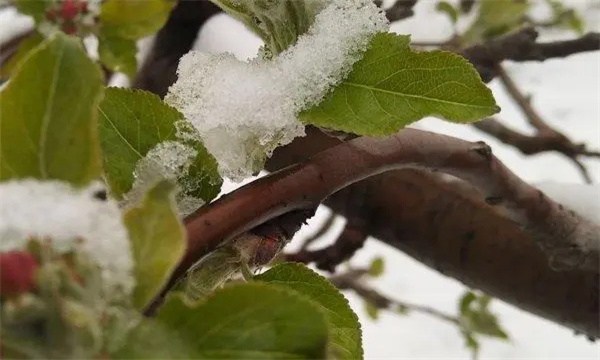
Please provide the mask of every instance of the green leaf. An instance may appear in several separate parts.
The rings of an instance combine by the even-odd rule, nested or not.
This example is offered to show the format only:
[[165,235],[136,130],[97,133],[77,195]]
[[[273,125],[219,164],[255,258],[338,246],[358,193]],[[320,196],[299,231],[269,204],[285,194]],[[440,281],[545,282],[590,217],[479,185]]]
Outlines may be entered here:
[[17,51],[11,56],[9,60],[4,63],[0,64],[0,78],[5,80],[9,78],[10,76],[30,53],[34,49],[43,42],[44,38],[38,31],[34,31],[22,41]]
[[239,19],[244,23],[260,37],[263,39],[268,50],[273,54],[278,54],[295,43],[298,37],[307,31],[312,24],[316,15],[323,6],[323,1],[315,0],[284,0],[280,1],[264,0],[210,0],[231,15]]
[[461,321],[461,327],[470,337],[474,334],[479,334],[506,340],[508,339],[508,335],[500,326],[497,316],[489,311],[489,305],[492,298],[484,294],[478,295],[472,291],[468,291],[461,297],[459,305]]
[[486,311],[480,311],[478,312],[472,312],[465,316],[465,328],[473,332],[491,337],[500,338],[498,339],[508,340],[508,336],[506,332],[501,328],[497,318],[494,314]]
[[136,207],[129,209],[124,216],[124,221],[129,233],[135,262],[135,270],[136,286],[133,296],[133,303],[139,309],[143,309],[160,290],[169,278],[172,272],[184,255],[186,246],[185,231],[175,207],[173,197],[173,185],[166,181],[161,181],[149,190],[140,204]]
[[373,259],[371,263],[369,268],[368,273],[371,277],[377,277],[381,276],[384,272],[385,269],[384,260],[382,257],[378,257],[374,259]]
[[328,333],[325,317],[320,309],[310,300],[293,291],[276,286],[258,282],[230,286],[218,291],[205,301],[193,306],[186,304],[180,297],[174,296],[168,299],[166,304],[159,311],[157,318],[165,327],[177,334],[184,343],[192,345],[197,358],[222,359],[320,359],[325,358]]
[[[151,93],[139,90],[133,90],[118,88],[107,88],[105,97],[100,106],[100,118],[99,125],[101,145],[103,149],[105,174],[113,195],[119,198],[130,190],[134,181],[134,172],[137,162],[159,143],[169,140],[180,141],[176,135],[176,122],[183,119],[182,115],[175,109],[167,105],[157,96]],[[190,187],[182,186],[183,191],[187,190],[189,195],[201,198],[205,201],[211,201],[219,192],[222,180],[218,174],[216,162],[199,141],[192,142],[188,141],[189,145],[198,153],[184,179],[178,179],[185,183],[194,184]]]
[[357,359],[363,357],[361,330],[357,315],[352,310],[343,294],[327,280],[302,264],[290,263],[285,263],[276,266],[264,273],[254,278],[259,281],[264,281],[276,285],[290,288],[308,297],[317,303],[325,312],[330,328],[330,343],[340,359]]
[[530,5],[527,0],[481,0],[477,17],[470,27],[463,35],[461,39],[463,46],[471,45],[509,32],[524,24],[526,20],[526,15],[529,9]]
[[136,52],[137,54],[137,46],[135,40],[128,39],[104,34],[103,28],[102,27],[97,37],[99,41],[98,50],[100,61],[109,69],[115,72],[121,72],[127,75],[131,80],[135,76],[137,67]]
[[474,292],[468,291],[460,298],[459,305],[460,314],[462,315],[466,314],[469,310],[471,305],[477,298],[477,297]]
[[161,322],[151,318],[143,318],[127,335],[123,342],[123,346],[112,352],[110,358],[115,359],[189,359],[198,358],[197,354],[191,348],[192,344],[188,343],[179,337],[178,333],[163,325]]
[[12,2],[16,7],[20,13],[27,15],[32,16],[36,22],[39,22],[45,19],[45,13],[47,6],[51,3],[48,1],[43,1],[21,0],[12,0]]
[[436,4],[436,10],[440,12],[445,13],[450,19],[453,25],[458,21],[458,12],[451,4],[446,1],[441,1]]
[[475,121],[499,111],[491,92],[482,82],[477,72],[467,60],[455,54],[441,51],[423,52],[414,52],[409,47],[409,37],[387,33],[376,35],[362,59],[355,64],[351,73],[322,103],[300,114],[300,119],[305,123],[362,135],[384,135],[394,133],[409,124],[427,116],[438,116],[454,122],[470,122]]
[[107,0],[101,5],[99,18],[105,34],[114,37],[126,39],[135,40],[151,35],[158,31],[166,22],[170,13],[176,2],[172,0]]
[[585,29],[584,21],[583,20],[575,9],[568,8],[559,0],[546,0],[546,2],[550,8],[552,12],[552,19],[549,23],[553,26],[560,28],[570,29],[579,34],[583,33]]
[[103,93],[103,76],[98,66],[88,57],[79,40],[62,34],[57,34],[35,49],[21,64],[9,82],[0,93],[0,158],[0,180],[31,177],[41,179],[55,179],[68,181],[74,184],[84,184],[100,175],[101,169],[101,158],[97,135],[97,108]]

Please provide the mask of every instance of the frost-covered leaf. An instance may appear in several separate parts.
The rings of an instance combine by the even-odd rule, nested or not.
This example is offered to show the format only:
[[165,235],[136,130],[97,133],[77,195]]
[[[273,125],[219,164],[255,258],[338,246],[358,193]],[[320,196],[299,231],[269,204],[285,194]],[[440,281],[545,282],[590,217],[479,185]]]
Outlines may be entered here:
[[229,286],[217,292],[206,300],[196,305],[187,305],[180,297],[172,296],[160,309],[156,319],[173,332],[186,344],[191,344],[196,358],[219,359],[324,359],[327,346],[328,329],[325,316],[314,302],[296,292],[281,287],[263,283],[249,283]]
[[255,277],[256,280],[290,288],[308,297],[325,310],[330,329],[330,343],[338,359],[358,359],[363,357],[361,330],[357,315],[353,312],[344,296],[327,280],[302,264],[285,263],[277,266],[262,274]]
[[465,46],[480,42],[492,37],[495,37],[504,34],[513,30],[524,24],[530,5],[528,0],[481,0],[480,3],[477,17],[469,28],[463,35],[461,40]]
[[[119,198],[131,190],[135,180],[134,173],[139,162],[149,154],[153,154],[158,166],[163,166],[167,171],[170,167],[173,173],[180,170],[181,174],[173,174],[185,195],[202,199],[208,201],[214,198],[219,192],[222,180],[218,174],[216,162],[199,141],[179,139],[176,126],[178,121],[182,120],[182,116],[178,111],[162,102],[159,97],[148,92],[118,88],[108,88],[104,99],[100,105],[100,138],[103,149],[105,174],[113,195]],[[187,150],[191,150],[188,165],[181,167],[180,160],[186,162]],[[170,174],[158,174],[168,176]]]
[[159,30],[166,22],[170,13],[171,9],[175,6],[176,2],[172,0],[107,0],[101,4],[99,19],[105,34],[113,37],[134,40],[151,35]]
[[407,125],[427,116],[437,116],[453,122],[472,122],[499,111],[491,92],[482,82],[477,72],[467,60],[455,54],[443,51],[415,52],[409,48],[409,37],[387,33],[376,35],[362,59],[356,63],[347,78],[320,104],[300,114],[301,120],[305,123],[362,135],[384,135],[393,133]]
[[103,94],[103,77],[99,67],[89,59],[79,40],[62,34],[57,34],[35,49],[22,63],[7,85],[0,93],[0,137],[0,179],[21,178],[56,179],[68,181],[74,184],[84,184],[100,175],[101,167],[100,149],[97,137],[97,106]]
[[175,208],[173,185],[166,181],[161,181],[148,191],[140,204],[136,207],[129,209],[124,216],[124,221],[129,233],[135,264],[135,271],[136,285],[133,296],[133,304],[140,309],[144,308],[163,286],[183,256],[186,248],[185,232]]
[[104,34],[102,27],[98,36],[99,43],[98,46],[98,52],[100,60],[107,68],[115,72],[121,72],[125,74],[132,80],[135,75],[137,67],[137,62],[136,58],[137,48],[135,40],[119,37]]
[[6,80],[14,72],[17,67],[26,57],[32,50],[43,42],[44,38],[39,32],[35,31],[22,41],[16,53],[11,56],[9,60],[1,64],[0,65],[0,78]]
[[243,22],[260,37],[262,38],[270,52],[276,55],[295,43],[299,35],[304,34],[312,24],[316,15],[324,5],[324,1],[320,0],[284,0],[280,1],[264,0],[211,0],[217,5],[231,15],[237,18]]
[[377,277],[381,276],[384,272],[385,269],[384,260],[382,257],[378,257],[372,260],[369,268],[368,273],[371,277]]
[[458,20],[459,13],[458,13],[457,9],[454,8],[453,5],[446,1],[441,1],[436,4],[436,10],[440,12],[445,13],[449,18],[454,25]]

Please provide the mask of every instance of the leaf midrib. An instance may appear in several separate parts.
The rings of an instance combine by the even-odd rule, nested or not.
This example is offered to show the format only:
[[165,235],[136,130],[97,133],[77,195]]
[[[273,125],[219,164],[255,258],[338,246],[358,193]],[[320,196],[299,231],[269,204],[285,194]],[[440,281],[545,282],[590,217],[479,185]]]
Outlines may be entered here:
[[420,95],[408,94],[396,91],[387,90],[375,87],[362,84],[355,83],[350,81],[344,81],[342,85],[346,85],[366,89],[372,92],[377,92],[389,94],[402,97],[402,96],[412,98],[423,100],[443,103],[456,106],[468,107],[472,108],[489,109],[494,108],[494,106],[486,106],[470,104],[463,103],[446,100],[424,96]]
[[101,107],[98,107],[99,110],[108,122],[125,144],[127,144],[139,158],[143,157],[137,149],[128,141],[117,127],[111,120],[109,116],[103,111]]
[[64,43],[60,48],[59,54],[56,60],[56,64],[53,71],[52,80],[49,90],[48,100],[47,100],[45,113],[42,119],[41,130],[40,134],[38,155],[40,163],[40,171],[42,178],[47,178],[48,176],[46,161],[45,156],[46,152],[47,134],[49,125],[52,120],[51,115],[53,108],[57,85],[59,77],[58,74],[64,52]]

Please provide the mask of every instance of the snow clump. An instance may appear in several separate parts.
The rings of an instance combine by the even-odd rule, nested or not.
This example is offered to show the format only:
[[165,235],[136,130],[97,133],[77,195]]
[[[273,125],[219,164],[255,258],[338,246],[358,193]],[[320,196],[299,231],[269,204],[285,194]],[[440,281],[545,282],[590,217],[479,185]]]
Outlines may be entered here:
[[119,290],[127,294],[131,293],[135,283],[133,275],[134,262],[126,229],[117,202],[110,200],[102,200],[96,194],[105,190],[98,182],[82,189],[73,188],[70,184],[59,181],[41,181],[32,179],[7,181],[0,184],[0,252],[25,249],[30,238],[50,239],[54,250],[64,252],[79,249],[85,253],[100,267],[104,285],[109,295],[115,290]]
[[297,117],[298,113],[320,103],[327,94],[348,75],[354,63],[359,60],[374,35],[388,30],[388,22],[380,9],[370,0],[333,0],[317,15],[314,23],[307,33],[299,37],[297,43],[271,60],[258,57],[248,62],[239,61],[231,53],[207,54],[193,50],[181,58],[178,70],[178,80],[169,90],[165,100],[184,114],[198,131],[203,143],[216,159],[222,176],[238,181],[257,172],[276,147],[290,143],[296,137],[304,135],[304,127]]

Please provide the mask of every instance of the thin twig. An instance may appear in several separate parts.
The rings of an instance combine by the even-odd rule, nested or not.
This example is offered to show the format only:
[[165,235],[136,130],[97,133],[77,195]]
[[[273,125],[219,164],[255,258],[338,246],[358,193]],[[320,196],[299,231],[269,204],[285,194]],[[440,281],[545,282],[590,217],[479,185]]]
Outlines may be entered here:
[[528,61],[542,61],[553,58],[563,58],[575,54],[592,51],[596,51],[600,49],[600,34],[592,32],[575,39],[563,41],[556,41],[544,43],[537,43],[538,32],[532,27],[526,27],[516,32],[511,33],[495,39],[490,40],[485,43],[473,45],[458,52],[468,59],[476,68],[485,82],[489,82],[496,76],[495,67],[502,62],[506,60],[510,60],[519,62]]
[[[387,19],[391,22],[394,22],[408,18],[414,15],[414,11],[413,9],[416,4],[418,0],[397,0],[390,6],[385,9],[384,8]],[[380,7],[382,7],[383,0],[374,0],[375,4]]]
[[457,317],[445,313],[432,307],[416,304],[401,300],[391,298],[380,293],[373,289],[368,287],[360,282],[360,277],[365,271],[362,272],[358,271],[352,271],[328,278],[339,290],[351,290],[361,297],[375,306],[379,309],[391,309],[395,307],[421,313],[455,325],[460,325],[460,321]]
[[336,214],[332,212],[328,216],[323,224],[319,228],[315,233],[305,239],[304,240],[300,248],[300,252],[301,251],[307,250],[309,246],[317,240],[321,238],[326,232],[330,230],[336,218]]
[[[525,116],[531,126],[537,130],[536,136],[532,137],[521,136],[518,140],[512,141],[526,147],[520,149],[526,153],[535,153],[552,150],[559,152],[571,160],[576,166],[587,183],[591,183],[592,180],[587,169],[578,158],[580,156],[595,156],[596,151],[587,151],[585,144],[576,144],[566,136],[554,129],[546,122],[532,105],[530,97],[524,95],[510,76],[501,65],[497,65],[495,70],[500,80],[507,92],[517,104]],[[501,125],[497,123],[492,125],[488,124],[476,125],[481,130],[498,134]],[[516,136],[516,132],[503,129],[504,135],[504,141]]]

